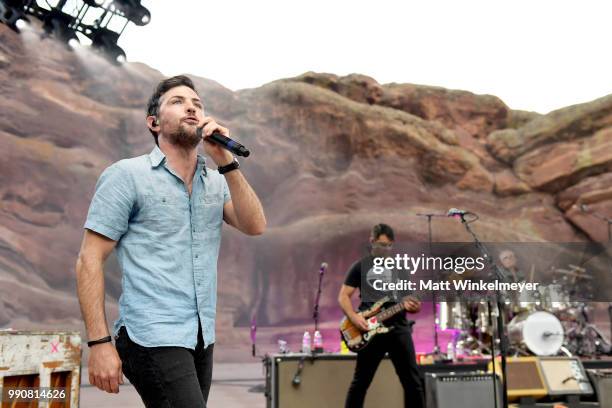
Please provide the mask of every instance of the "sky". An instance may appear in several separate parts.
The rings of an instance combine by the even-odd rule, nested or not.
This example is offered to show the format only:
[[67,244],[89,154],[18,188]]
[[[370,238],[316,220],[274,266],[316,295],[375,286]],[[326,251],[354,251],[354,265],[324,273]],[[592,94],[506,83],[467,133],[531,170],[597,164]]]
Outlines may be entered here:
[[151,22],[145,26],[128,25],[118,44],[126,51],[128,60],[143,62],[167,75],[186,73],[212,79],[233,90],[257,87],[277,79],[296,76],[308,71],[324,72],[342,75],[357,73],[371,76],[380,83],[410,83],[439,86],[498,96],[511,108],[536,111],[542,113],[577,103],[586,102],[612,93],[612,1],[518,0],[511,1],[411,0],[313,0],[255,1],[223,0],[219,1],[193,0],[162,1],[143,0],[142,4],[151,11]]

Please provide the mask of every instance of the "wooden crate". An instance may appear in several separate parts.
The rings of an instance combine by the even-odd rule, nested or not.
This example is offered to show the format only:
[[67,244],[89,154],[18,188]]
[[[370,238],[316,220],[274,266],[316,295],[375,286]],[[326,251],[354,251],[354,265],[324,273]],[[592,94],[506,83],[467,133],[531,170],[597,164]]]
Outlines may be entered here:
[[68,399],[64,402],[57,401],[5,402],[1,404],[1,408],[79,408],[79,398],[82,346],[79,332],[51,331],[0,331],[0,399],[3,388],[26,387],[64,387],[68,389]]

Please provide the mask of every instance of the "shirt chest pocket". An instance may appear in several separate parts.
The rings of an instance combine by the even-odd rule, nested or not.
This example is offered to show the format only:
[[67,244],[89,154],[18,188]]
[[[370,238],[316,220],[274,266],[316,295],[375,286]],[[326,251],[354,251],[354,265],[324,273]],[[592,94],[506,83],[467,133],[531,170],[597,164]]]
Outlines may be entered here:
[[216,195],[206,195],[197,202],[195,206],[196,214],[195,221],[196,227],[199,232],[207,232],[211,233],[216,232],[220,232],[221,225],[223,220],[223,196],[215,194]]
[[150,195],[145,198],[145,205],[143,217],[144,221],[150,225],[154,229],[158,228],[163,231],[176,231],[185,225],[185,218],[187,207],[183,208],[176,196],[160,194],[161,195]]

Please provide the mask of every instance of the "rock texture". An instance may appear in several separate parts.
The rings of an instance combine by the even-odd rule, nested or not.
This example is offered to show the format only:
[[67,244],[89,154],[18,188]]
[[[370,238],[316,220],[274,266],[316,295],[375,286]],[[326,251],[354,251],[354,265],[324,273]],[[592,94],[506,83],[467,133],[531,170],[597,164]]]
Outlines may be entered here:
[[[446,212],[450,207],[467,208],[481,216],[475,228],[484,241],[576,241],[605,239],[605,225],[577,209],[580,203],[612,217],[611,169],[612,157],[612,96],[545,115],[510,110],[498,97],[410,84],[378,84],[374,79],[360,75],[339,76],[309,72],[299,77],[280,80],[255,89],[233,92],[210,80],[194,78],[209,111],[251,149],[253,155],[243,162],[243,170],[263,201],[270,227],[264,236],[250,239],[230,230],[225,230],[219,269],[219,342],[246,343],[248,334],[231,329],[248,324],[253,312],[264,325],[284,325],[309,321],[313,304],[317,271],[322,260],[329,263],[321,308],[324,319],[337,319],[336,294],[348,266],[363,253],[371,225],[383,221],[396,227],[399,240],[426,240],[427,222],[414,214],[427,211]],[[104,168],[119,159],[146,153],[154,144],[144,124],[146,99],[163,75],[141,63],[115,67],[87,50],[70,52],[53,40],[40,40],[33,32],[18,36],[0,24],[0,318],[0,326],[28,327],[80,325],[80,314],[75,294],[74,265],[82,234],[82,227],[97,178]],[[435,241],[470,240],[461,224],[452,219],[434,220]],[[114,318],[121,274],[112,259],[106,270],[109,320]]]

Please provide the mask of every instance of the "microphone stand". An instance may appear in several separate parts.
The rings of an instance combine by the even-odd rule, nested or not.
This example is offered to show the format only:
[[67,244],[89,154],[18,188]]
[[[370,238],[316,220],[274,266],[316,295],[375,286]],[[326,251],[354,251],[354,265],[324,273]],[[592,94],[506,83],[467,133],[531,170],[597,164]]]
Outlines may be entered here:
[[257,328],[256,321],[256,316],[254,311],[251,321],[250,334],[252,346],[252,357],[257,357],[256,348],[256,332]]
[[[502,373],[502,408],[508,408],[507,381],[507,362],[506,358],[507,352],[507,342],[504,325],[504,305],[499,290],[495,290],[495,294],[498,311],[497,322],[497,327],[500,344],[501,367]],[[469,225],[472,222],[476,221],[478,218],[474,213],[475,219],[468,221],[464,218],[466,214],[459,214],[462,223],[468,232],[472,237],[477,247],[488,262],[492,266],[497,278],[503,282],[507,282],[508,278],[505,274],[493,260],[488,253],[487,249],[480,241]],[[495,407],[498,405],[497,394],[497,389],[495,379],[495,355],[493,347],[492,348],[491,355],[493,371],[493,380]],[[492,346],[494,345],[494,339],[492,339]]]
[[[586,211],[584,210],[582,211],[598,219],[607,223],[608,243],[612,243],[612,218],[609,218],[606,216],[597,212],[591,211]],[[586,209],[586,204],[585,207]]]
[[[315,299],[315,303],[313,313],[313,317],[315,325],[315,332],[318,331],[319,315],[319,308],[320,298],[322,291],[322,284],[324,273],[328,266],[327,263],[323,262],[319,270],[318,287]],[[302,372],[304,368],[304,362],[308,357],[313,364],[315,360],[315,352],[314,347],[311,346],[310,355],[305,355],[300,357],[297,367],[296,371],[292,380],[292,385],[295,387],[299,387],[301,383],[301,378]],[[314,332],[313,337],[311,340],[314,340]]]
[[[432,352],[429,354],[433,355],[434,361],[439,361],[444,360],[439,346],[438,325],[437,302],[436,295],[436,291],[432,291],[432,309],[433,313],[434,333],[434,347]],[[444,215],[431,213],[427,213],[423,214],[419,213],[415,215],[422,217],[426,217],[428,225],[428,240],[429,250],[430,256],[432,251],[432,217],[447,217]],[[437,281],[437,271],[433,271],[434,276],[433,277],[434,281]]]
[[319,315],[319,308],[320,298],[322,291],[322,283],[325,270],[327,268],[327,264],[323,263],[320,268],[319,273],[318,286],[313,313],[313,317],[315,325],[315,332],[318,331]]
[[[269,367],[272,361],[269,357],[267,353],[263,356],[257,354],[256,341],[256,333],[257,329],[256,316],[257,311],[254,311],[252,316],[250,330],[250,335],[252,346],[252,357],[259,358],[266,372],[266,378],[268,377],[270,368]],[[265,394],[267,399],[269,394],[265,384],[263,384],[254,386],[249,389],[250,392],[260,392]],[[268,382],[266,379],[266,385]]]
[[[591,211],[586,210],[587,206],[583,204],[580,208],[583,213],[586,213],[598,219],[607,223],[608,244],[612,244],[612,219],[604,215],[597,212]],[[612,303],[609,303],[608,308],[608,313],[610,324],[610,340],[612,344]],[[611,273],[612,271],[612,263],[611,265]]]

